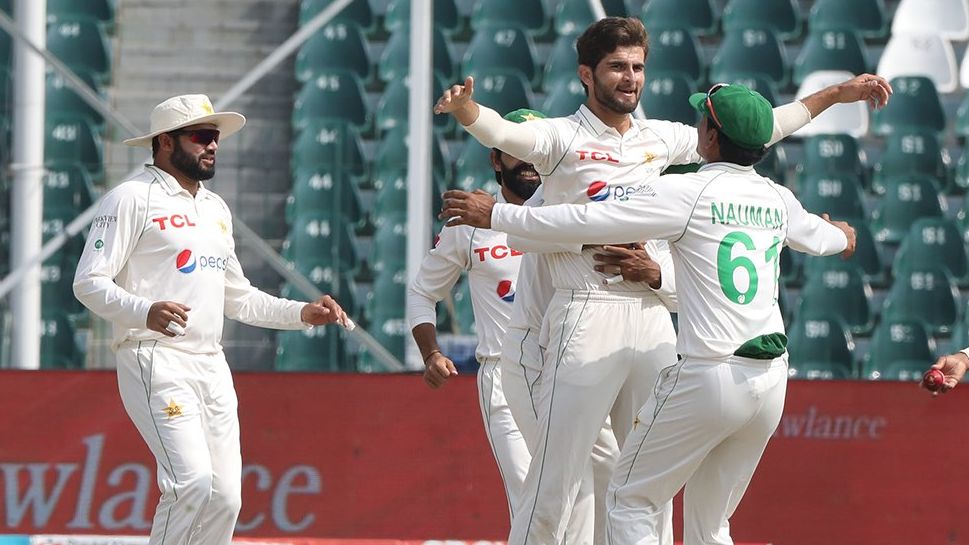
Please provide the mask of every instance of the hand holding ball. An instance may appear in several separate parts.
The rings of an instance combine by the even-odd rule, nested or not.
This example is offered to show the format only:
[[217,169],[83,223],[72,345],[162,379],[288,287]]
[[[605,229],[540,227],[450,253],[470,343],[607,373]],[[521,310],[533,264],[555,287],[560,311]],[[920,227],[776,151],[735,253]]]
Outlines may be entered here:
[[945,376],[941,370],[937,369],[930,369],[923,375],[922,382],[923,387],[932,392],[939,392],[945,383]]

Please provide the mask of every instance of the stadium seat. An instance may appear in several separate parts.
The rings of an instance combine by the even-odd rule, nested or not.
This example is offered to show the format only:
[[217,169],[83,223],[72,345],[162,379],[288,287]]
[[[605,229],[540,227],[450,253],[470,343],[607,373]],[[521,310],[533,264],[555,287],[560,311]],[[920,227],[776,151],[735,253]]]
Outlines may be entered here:
[[517,73],[534,86],[541,75],[541,70],[537,69],[535,49],[530,37],[520,28],[514,27],[503,28],[499,27],[486,27],[476,31],[465,53],[461,71],[463,76],[476,76],[481,73]]
[[111,23],[114,19],[114,3],[110,0],[88,0],[84,2],[78,2],[74,0],[46,0],[47,20],[48,25],[63,21],[75,20],[79,17],[86,18],[91,18],[101,23]]
[[321,264],[329,264],[337,274],[349,274],[359,269],[360,262],[356,240],[348,224],[338,215],[326,212],[319,212],[315,214],[306,214],[298,216],[295,220],[283,248],[283,257],[291,261],[298,267],[305,263]]
[[0,67],[12,70],[13,66],[12,54],[13,56],[13,41],[9,34],[5,31],[0,33]]
[[746,73],[739,73],[735,74],[729,73],[723,73],[719,74],[722,79],[718,82],[743,85],[759,93],[775,107],[779,105],[779,93],[775,84],[763,75]]
[[953,182],[947,189],[951,192],[957,192],[964,193],[969,187],[969,151],[964,149],[961,154],[953,173]]
[[852,337],[842,319],[833,314],[821,314],[801,315],[787,330],[788,337],[789,371],[790,378],[811,380],[816,379],[852,379],[855,373],[853,356],[854,344]]
[[874,322],[874,313],[871,305],[872,293],[871,287],[863,277],[860,267],[856,263],[839,261],[826,261],[807,276],[801,292],[801,299],[798,313],[814,313],[833,312],[842,318],[853,334],[865,334],[872,330]]
[[292,190],[286,201],[285,215],[288,223],[293,224],[300,216],[327,213],[332,217],[341,217],[355,227],[364,219],[364,213],[358,188],[348,175],[337,170],[333,171],[323,168],[313,170],[305,169],[297,172],[293,182]]
[[[89,105],[75,92],[61,75],[53,71],[49,71],[46,76],[46,88],[45,109],[46,115],[77,117],[86,119],[96,129],[101,130],[104,125],[104,118],[99,112]],[[81,72],[76,74],[92,89],[99,93],[99,88],[92,74],[87,72]],[[7,81],[0,78],[0,85],[7,85]],[[0,91],[0,103],[6,104]]]
[[491,149],[483,146],[474,139],[469,138],[465,142],[461,152],[455,164],[455,180],[452,187],[466,191],[472,191],[476,189],[481,189],[492,192],[498,187],[495,178],[495,172],[490,160]]
[[786,174],[788,165],[783,145],[776,144],[770,148],[765,156],[761,161],[754,165],[755,171],[761,175],[766,177],[779,184],[786,185]]
[[318,72],[314,78],[305,82],[297,96],[293,106],[292,121],[294,130],[303,130],[313,121],[325,121],[329,120],[346,121],[353,127],[362,130],[369,126],[372,115],[368,108],[363,83],[355,73],[344,71],[335,71],[331,72]]
[[879,325],[874,332],[868,354],[863,363],[861,379],[880,379],[882,370],[905,365],[914,365],[916,361],[924,371],[934,360],[935,345],[929,336],[924,324],[920,320],[913,318],[891,319],[886,317]]
[[883,180],[890,178],[908,175],[923,175],[931,177],[937,181],[939,188],[945,188],[949,181],[949,157],[938,136],[933,132],[925,130],[896,131],[887,137],[885,150],[881,155],[880,161],[875,164],[871,188],[878,194],[884,193]]
[[[369,32],[375,27],[375,18],[369,0],[353,0],[348,6],[340,10],[330,22],[349,22]],[[333,0],[300,0],[300,6],[298,20],[299,25],[303,26],[330,5]]]
[[333,327],[316,327],[308,330],[286,331],[280,331],[277,335],[277,344],[274,370],[283,371],[345,372],[354,370],[345,366],[346,356],[342,340],[339,331]]
[[818,71],[835,71],[848,72],[853,76],[868,72],[864,44],[856,33],[850,30],[838,30],[816,31],[812,30],[800,51],[794,63],[793,74],[793,82],[797,85],[802,84],[809,75]]
[[919,382],[928,366],[933,360],[920,361],[914,360],[903,360],[899,361],[895,361],[883,366],[876,366],[872,364],[865,364],[863,371],[863,378],[871,380],[906,381],[910,381]]
[[543,90],[547,93],[553,92],[562,81],[571,82],[578,82],[577,69],[577,56],[576,45],[577,35],[559,35],[552,46],[545,63],[543,82]]
[[895,12],[891,28],[892,34],[909,33],[934,33],[947,40],[962,41],[969,39],[969,5],[963,0],[901,0]]
[[[377,105],[375,117],[376,131],[381,134],[398,126],[406,124],[409,117],[409,77],[392,80],[385,89]],[[432,120],[435,131],[446,133],[454,128],[453,115],[433,115]],[[435,77],[432,88],[432,100],[435,100],[442,95],[445,85],[439,77]]]
[[82,306],[73,295],[73,280],[80,251],[73,251],[63,250],[56,253],[42,263],[40,272],[41,288],[41,304],[42,312],[49,313],[63,312],[70,314],[74,314],[83,310]]
[[[399,168],[377,173],[374,184],[375,196],[371,213],[374,217],[386,218],[395,217],[406,218],[407,212],[408,192],[407,175],[406,168]],[[442,204],[441,195],[445,190],[443,182],[438,179],[432,181],[431,192],[431,211],[436,215]],[[374,224],[379,224],[379,221],[374,221]]]
[[959,292],[947,268],[942,263],[907,263],[903,269],[894,271],[895,279],[884,304],[883,313],[884,319],[916,318],[924,322],[932,334],[948,334],[960,317]]
[[325,168],[347,173],[357,178],[365,175],[367,162],[364,157],[363,146],[359,133],[345,122],[326,121],[309,124],[298,136],[293,144],[291,164],[294,173],[309,169]]
[[680,122],[691,126],[695,124],[697,119],[697,113],[688,102],[689,97],[696,89],[692,81],[681,73],[663,73],[651,72],[645,83],[640,100],[644,111],[648,118]]
[[587,96],[582,84],[578,78],[566,81],[561,81],[547,94],[541,109],[542,112],[551,117],[559,117],[572,115],[578,110],[579,106],[586,102]]
[[503,115],[520,108],[533,108],[534,100],[529,83],[518,73],[510,73],[498,71],[483,70],[475,75],[474,90],[475,101],[491,108]]
[[76,72],[88,72],[103,82],[108,75],[111,68],[110,51],[107,39],[97,20],[87,17],[77,17],[70,20],[62,20],[49,26],[47,32],[47,49],[66,65]]
[[45,163],[77,163],[83,166],[92,177],[95,182],[99,181],[103,173],[103,158],[102,143],[96,132],[88,120],[80,117],[62,116],[48,116],[45,125]]
[[404,268],[406,264],[407,218],[401,216],[380,218],[382,221],[378,226],[373,238],[368,264],[370,269],[378,275],[385,271],[396,271]]
[[[400,361],[404,360],[404,349],[406,336],[410,333],[404,318],[391,318],[371,323],[368,331],[375,340]],[[357,372],[384,372],[389,371],[370,353],[363,351],[358,355],[357,366]]]
[[958,87],[959,74],[954,52],[951,43],[936,33],[910,34],[899,34],[893,33],[878,62],[877,73],[888,79],[900,76],[925,76],[932,80],[939,93],[953,93]]
[[761,75],[779,88],[785,87],[789,81],[788,66],[784,47],[772,31],[760,29],[730,31],[726,33],[710,66],[710,81],[721,82],[739,74],[754,75]]
[[867,38],[883,38],[887,33],[888,28],[884,0],[815,0],[810,12],[808,26],[812,31],[845,30],[852,30]]
[[792,250],[786,246],[781,250],[780,263],[780,279],[785,286],[790,287],[800,287],[804,280],[804,274],[803,262],[805,258],[804,254]]
[[915,221],[921,218],[942,217],[944,206],[937,182],[933,177],[910,175],[886,179],[882,182],[886,193],[881,197],[872,214],[872,227],[876,240],[891,244],[900,243]]
[[43,315],[41,319],[40,358],[41,369],[71,369],[82,368],[84,363],[84,355],[77,345],[75,338],[75,328],[67,314],[62,312],[51,312]]
[[331,22],[319,30],[302,45],[297,54],[295,62],[296,79],[303,84],[321,73],[342,70],[354,72],[364,81],[369,81],[372,75],[372,63],[367,42],[362,30],[358,25],[347,22]]
[[803,178],[798,195],[800,201],[807,211],[817,214],[828,213],[832,219],[847,221],[853,224],[867,220],[863,204],[863,188],[861,180],[855,174],[837,173],[820,174],[808,174]]
[[960,85],[964,88],[969,88],[969,55],[964,54],[962,60],[960,64],[959,73],[959,81]]
[[640,17],[649,32],[660,29],[669,28],[686,28],[700,36],[712,35],[717,30],[717,18],[711,0],[649,0],[644,4]]
[[368,295],[367,308],[367,318],[372,323],[391,318],[403,318],[406,305],[407,277],[406,270],[400,269],[381,270],[375,277],[372,288]]
[[[449,35],[454,33],[461,28],[461,18],[455,0],[434,0],[433,9],[434,27]],[[388,7],[384,20],[384,28],[392,33],[404,28],[410,28],[410,0],[393,0]]]
[[12,116],[13,108],[13,83],[11,70],[4,66],[0,60],[0,117],[5,119]]
[[[869,107],[867,103],[859,101],[851,103],[833,105],[816,117],[809,123],[794,133],[797,136],[805,137],[820,134],[835,134],[844,133],[856,137],[863,137],[868,133],[869,125]],[[854,75],[850,72],[831,70],[823,70],[810,73],[805,76],[796,94],[796,99],[800,100],[823,89],[852,79]]]
[[694,85],[702,79],[706,69],[701,58],[699,41],[689,31],[682,29],[663,29],[653,32],[650,36],[650,47],[646,65],[646,69],[650,76],[660,73],[668,74],[679,73],[687,77]]
[[866,185],[868,167],[864,152],[857,139],[847,134],[816,134],[804,140],[802,161],[797,165],[796,174],[799,181],[808,175],[842,174],[856,175]]
[[[409,56],[410,48],[410,36],[408,27],[400,27],[388,40],[381,55],[378,66],[378,74],[380,79],[385,82],[390,82],[406,78],[409,73],[410,60]],[[454,60],[450,42],[439,28],[435,28],[432,37],[432,59],[435,76],[449,83],[455,78],[454,69]]]
[[924,218],[914,222],[895,257],[893,269],[897,273],[913,265],[917,266],[927,263],[939,264],[945,266],[956,282],[962,285],[969,285],[969,262],[961,233],[955,221],[947,218]]
[[90,174],[77,163],[50,163],[45,165],[44,184],[44,211],[60,210],[65,211],[66,216],[75,215],[91,206],[96,198]]
[[952,348],[947,352],[953,352],[969,346],[969,309],[964,308],[963,317],[953,328],[950,346]]
[[455,315],[460,334],[465,335],[476,335],[475,322],[469,281],[466,274],[453,291],[453,300],[455,311]]
[[[875,242],[871,229],[865,221],[851,222],[852,227],[856,229],[856,251],[850,260],[860,268],[865,280],[872,285],[882,286],[889,280],[885,273],[885,269],[879,246]],[[806,276],[812,276],[830,267],[830,263],[841,262],[842,258],[838,255],[819,257],[805,255],[803,261],[803,271]]]
[[[309,259],[303,260],[298,263],[288,262],[289,268],[308,279],[318,290],[335,298],[349,315],[354,318],[362,316],[363,310],[363,304],[358,295],[352,272],[339,273],[329,259],[322,258],[317,260]],[[313,297],[312,292],[305,292],[287,281],[281,286],[280,297],[296,300],[307,300]]]
[[[407,132],[409,128],[405,125],[399,125],[384,134],[378,144],[373,165],[375,171],[381,171],[407,164],[408,155]],[[443,140],[437,135],[432,133],[431,157],[433,174],[437,177],[447,179],[449,172],[450,162],[446,161],[446,154]]]
[[961,102],[957,110],[955,128],[955,132],[958,136],[965,137],[969,136],[969,93],[967,93],[965,98]]
[[548,31],[551,18],[546,14],[544,5],[542,0],[490,0],[486,2],[475,2],[470,19],[471,27],[476,31],[488,28],[505,28],[517,26],[523,28],[533,35],[541,35]]
[[796,0],[729,0],[724,8],[722,16],[722,25],[725,32],[753,29],[763,29],[773,31],[781,38],[786,40],[799,37],[801,30],[801,19]]
[[923,76],[900,76],[890,80],[894,93],[888,105],[874,114],[872,129],[875,134],[884,135],[895,131],[925,128],[940,132],[944,131],[946,126],[946,118],[941,101],[932,80]]
[[[580,34],[596,20],[588,0],[560,0],[551,4],[557,6],[554,16],[554,29],[558,35],[573,34]],[[607,16],[628,16],[624,0],[602,0],[601,4]]]

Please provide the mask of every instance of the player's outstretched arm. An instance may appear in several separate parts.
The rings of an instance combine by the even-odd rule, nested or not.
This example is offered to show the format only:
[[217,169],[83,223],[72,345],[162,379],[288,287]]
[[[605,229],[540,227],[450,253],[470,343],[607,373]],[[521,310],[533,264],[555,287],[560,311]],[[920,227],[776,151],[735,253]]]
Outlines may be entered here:
[[865,101],[869,103],[873,109],[879,109],[887,105],[893,92],[891,85],[883,77],[871,74],[862,74],[846,82],[828,87],[800,100],[809,109],[812,119],[835,104]]
[[474,83],[473,77],[469,76],[465,79],[463,85],[456,84],[445,90],[434,106],[433,110],[435,114],[443,114],[448,113],[454,116],[462,126],[467,126],[472,124],[478,119],[480,112],[480,106],[472,99],[473,95]]
[[822,219],[837,228],[843,232],[847,240],[847,246],[840,254],[843,260],[849,259],[855,253],[856,247],[856,232],[854,228],[850,226],[847,222],[831,220],[829,215],[824,212],[821,216]]
[[945,393],[955,388],[962,379],[969,368],[969,356],[964,351],[940,357],[930,368],[939,370],[944,374],[945,378],[942,386],[938,389],[937,393]]

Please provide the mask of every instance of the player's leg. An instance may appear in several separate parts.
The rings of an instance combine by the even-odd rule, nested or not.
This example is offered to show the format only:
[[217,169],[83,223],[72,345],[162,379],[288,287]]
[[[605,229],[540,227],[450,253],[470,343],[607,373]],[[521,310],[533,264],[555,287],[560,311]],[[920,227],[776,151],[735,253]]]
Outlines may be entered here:
[[196,393],[195,385],[196,377],[191,376],[190,363],[183,359],[187,354],[157,346],[155,342],[125,343],[117,352],[119,390],[126,411],[154,456],[158,467],[158,483],[161,495],[155,514],[149,541],[150,545],[161,545],[171,543],[188,543],[201,522],[201,515],[210,498],[213,476],[210,455],[206,444],[207,438],[202,424],[201,407],[203,403]]
[[241,507],[241,480],[242,462],[239,436],[238,403],[230,370],[223,353],[209,357],[201,372],[207,372],[206,389],[206,403],[202,413],[213,468],[212,493],[201,520],[201,529],[195,539],[199,543],[219,545],[229,545]]
[[538,417],[536,405],[537,393],[533,396],[533,391],[536,386],[541,373],[542,357],[537,342],[537,332],[529,331],[523,333],[524,338],[514,340],[518,343],[517,350],[504,351],[499,363],[502,389],[507,403],[530,452],[537,442],[537,421]]
[[780,357],[766,373],[756,373],[747,379],[748,389],[738,392],[742,400],[757,404],[757,411],[748,423],[727,438],[712,450],[687,482],[684,495],[684,545],[733,544],[729,532],[729,520],[744,494],[766,446],[780,419],[785,398],[787,365]]
[[513,545],[557,545],[561,543],[597,437],[625,374],[624,368],[616,355],[621,341],[609,332],[609,325],[627,319],[628,308],[598,300],[590,293],[561,290],[553,299],[545,319],[550,333],[545,355],[545,364],[539,389],[542,400],[539,404],[539,438],[525,483],[524,502],[518,515],[513,522],[509,542]]
[[606,495],[609,483],[617,463],[620,451],[611,423],[611,419],[607,419],[600,431],[593,449],[591,460],[592,485],[594,492],[594,544],[603,545],[606,541]]
[[509,506],[509,510],[512,520],[517,515],[516,510],[531,457],[528,448],[509,407],[502,390],[501,370],[496,357],[481,362],[477,375],[479,400],[485,431],[497,463],[504,486]]

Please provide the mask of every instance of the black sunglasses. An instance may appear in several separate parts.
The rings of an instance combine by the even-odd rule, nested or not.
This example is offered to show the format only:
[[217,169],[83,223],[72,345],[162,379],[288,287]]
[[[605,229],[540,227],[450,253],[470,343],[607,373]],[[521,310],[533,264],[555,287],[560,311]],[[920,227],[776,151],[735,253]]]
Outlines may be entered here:
[[220,131],[216,129],[193,129],[189,130],[178,130],[171,133],[173,136],[183,134],[188,136],[190,141],[201,146],[207,146],[214,141],[214,142],[218,143]]
[[730,85],[727,83],[717,83],[710,88],[706,94],[705,103],[711,118],[717,126],[718,128],[722,129],[722,124],[717,115],[711,99],[711,96],[721,89]]

